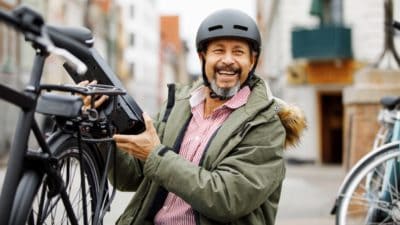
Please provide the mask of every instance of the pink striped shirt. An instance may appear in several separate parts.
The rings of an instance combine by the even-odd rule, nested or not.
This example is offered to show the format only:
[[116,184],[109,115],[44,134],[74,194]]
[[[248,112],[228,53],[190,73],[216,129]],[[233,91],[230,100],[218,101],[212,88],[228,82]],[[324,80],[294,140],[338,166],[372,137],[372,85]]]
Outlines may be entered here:
[[[210,116],[206,117],[204,115],[204,106],[207,88],[202,87],[194,91],[190,100],[191,110],[193,115],[183,139],[179,153],[182,157],[188,160],[194,164],[198,165],[203,155],[205,148],[211,137],[233,111],[246,103],[250,93],[250,88],[246,85],[234,96],[214,111]],[[189,204],[173,193],[168,193],[168,194],[163,206],[156,215],[154,221],[155,225],[195,225],[195,218],[193,210]]]

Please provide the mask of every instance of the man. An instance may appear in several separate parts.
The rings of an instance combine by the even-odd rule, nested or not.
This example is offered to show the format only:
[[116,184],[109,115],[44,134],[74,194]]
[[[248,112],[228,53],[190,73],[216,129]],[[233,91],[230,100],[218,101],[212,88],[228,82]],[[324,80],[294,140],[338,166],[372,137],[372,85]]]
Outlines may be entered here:
[[168,224],[173,225],[209,225],[213,224],[268,225],[274,224],[282,183],[285,173],[283,150],[287,141],[296,142],[305,124],[304,118],[281,101],[277,101],[271,94],[264,82],[254,74],[261,48],[261,39],[256,23],[247,15],[239,11],[230,9],[215,12],[206,18],[200,26],[197,34],[196,43],[202,67],[202,81],[192,85],[177,88],[174,97],[160,113],[154,123],[148,115],[144,114],[146,130],[138,135],[115,135],[114,139],[119,149],[117,162],[110,174],[116,174],[114,185],[121,190],[137,192],[117,222],[120,225]]

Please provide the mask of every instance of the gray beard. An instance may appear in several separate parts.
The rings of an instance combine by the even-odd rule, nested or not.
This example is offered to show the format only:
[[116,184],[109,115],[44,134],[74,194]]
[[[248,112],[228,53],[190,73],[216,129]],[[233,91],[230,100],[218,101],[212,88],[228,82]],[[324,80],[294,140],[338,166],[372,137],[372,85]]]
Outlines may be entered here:
[[215,80],[211,80],[213,81],[210,81],[210,87],[214,93],[218,95],[220,97],[225,98],[223,99],[228,99],[232,97],[239,91],[240,87],[240,82],[236,82],[238,83],[234,86],[230,88],[221,88],[217,86]]

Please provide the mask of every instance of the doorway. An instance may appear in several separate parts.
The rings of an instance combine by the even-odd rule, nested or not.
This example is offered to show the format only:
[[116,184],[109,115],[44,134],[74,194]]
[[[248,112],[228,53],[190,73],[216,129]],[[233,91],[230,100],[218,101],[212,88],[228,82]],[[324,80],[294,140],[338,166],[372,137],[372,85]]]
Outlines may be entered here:
[[319,105],[321,144],[321,162],[325,164],[342,164],[343,146],[343,111],[342,96],[341,92],[320,92],[318,95]]

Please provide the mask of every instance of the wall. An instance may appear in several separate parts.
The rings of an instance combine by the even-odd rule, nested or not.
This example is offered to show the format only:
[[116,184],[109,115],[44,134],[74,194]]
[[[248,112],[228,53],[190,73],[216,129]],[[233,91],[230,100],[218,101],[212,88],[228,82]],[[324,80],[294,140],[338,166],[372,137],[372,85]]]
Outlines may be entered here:
[[[124,55],[127,65],[134,64],[134,71],[130,71],[131,75],[130,79],[127,80],[126,84],[128,92],[132,95],[145,112],[146,111],[151,115],[157,112],[159,108],[157,98],[158,79],[159,39],[159,29],[158,14],[153,1],[119,1],[122,6],[126,39],[129,40],[129,34],[133,33],[135,37],[134,45],[130,46],[128,40],[127,43],[126,50]],[[130,14],[130,6],[133,5],[133,18]]]
[[[290,85],[286,82],[288,66],[293,65],[294,61],[291,55],[291,31],[296,27],[313,27],[318,25],[319,20],[309,14],[311,4],[311,0],[279,0],[277,1],[272,1],[265,5],[265,13],[273,14],[273,16],[265,16],[270,19],[264,24],[268,24],[266,34],[263,38],[263,51],[265,52],[264,65],[264,72],[269,79],[270,85],[275,95],[282,98],[288,102],[298,105],[303,109],[309,124],[300,146],[294,150],[285,152],[287,157],[291,157],[309,160],[319,160],[320,145],[320,141],[317,98],[317,91],[324,89],[324,86],[312,86],[300,81],[298,85]],[[354,57],[357,61],[361,61],[367,63],[373,62],[383,50],[383,1],[375,0],[343,0],[343,17],[344,23],[352,28],[352,40]],[[272,2],[276,3],[275,9],[271,10]],[[295,63],[305,63],[301,59]]]

